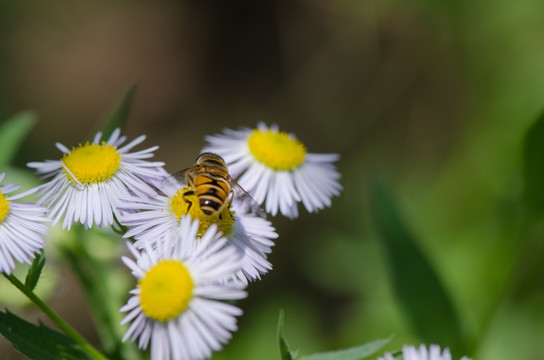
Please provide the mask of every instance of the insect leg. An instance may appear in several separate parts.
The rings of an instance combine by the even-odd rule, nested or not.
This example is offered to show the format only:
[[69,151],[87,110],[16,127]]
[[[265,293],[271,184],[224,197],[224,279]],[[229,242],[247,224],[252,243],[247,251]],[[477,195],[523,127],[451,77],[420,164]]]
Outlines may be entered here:
[[188,213],[192,205],[192,201],[189,200],[184,196],[189,195],[195,195],[195,194],[194,190],[190,190],[184,193],[183,192],[182,199],[187,203],[188,203],[187,213]]

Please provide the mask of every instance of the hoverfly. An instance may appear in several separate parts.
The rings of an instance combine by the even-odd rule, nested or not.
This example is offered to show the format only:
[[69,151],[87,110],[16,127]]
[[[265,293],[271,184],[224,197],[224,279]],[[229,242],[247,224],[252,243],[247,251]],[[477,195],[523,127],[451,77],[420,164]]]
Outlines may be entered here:
[[185,177],[186,184],[190,189],[183,194],[183,200],[189,204],[187,211],[190,209],[193,203],[184,196],[195,195],[198,199],[199,205],[204,214],[209,215],[216,214],[220,217],[224,206],[229,206],[235,196],[242,201],[255,213],[259,216],[264,217],[265,213],[258,203],[235,181],[230,175],[226,164],[222,157],[213,153],[206,152],[199,155],[196,160],[194,165],[172,175],[177,178]]

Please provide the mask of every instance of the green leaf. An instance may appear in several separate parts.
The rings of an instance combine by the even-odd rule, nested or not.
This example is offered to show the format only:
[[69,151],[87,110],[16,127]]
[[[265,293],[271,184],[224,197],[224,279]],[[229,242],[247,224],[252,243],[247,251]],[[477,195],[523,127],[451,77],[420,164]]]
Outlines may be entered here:
[[34,113],[30,111],[25,111],[16,114],[0,125],[0,169],[4,169],[11,161],[18,149],[25,136],[26,136],[36,121]]
[[526,205],[532,210],[537,213],[543,212],[544,208],[544,122],[544,112],[528,131],[525,137],[523,152],[523,169],[524,191],[523,195]]
[[413,328],[425,343],[436,343],[449,347],[455,352],[460,350],[462,334],[460,324],[452,302],[441,281],[428,259],[419,247],[418,243],[406,226],[400,216],[393,201],[384,185],[375,180],[372,187],[372,202],[378,230],[383,240],[388,258],[389,271],[392,278],[392,284],[397,297]]
[[123,129],[128,118],[136,92],[137,86],[133,85],[128,89],[118,101],[113,111],[107,119],[101,128],[103,134],[103,138],[107,139],[116,128],[120,128]]
[[29,289],[33,291],[37,284],[42,271],[45,264],[45,254],[43,249],[34,259],[27,273],[25,280],[25,286]]
[[283,335],[284,315],[283,310],[280,310],[278,325],[278,333],[280,352],[282,360],[292,360],[296,359],[301,360],[357,360],[371,355],[375,353],[389,342],[392,338],[378,340],[362,345],[345,349],[327,352],[317,353],[300,357],[290,351],[287,343]]
[[327,352],[317,353],[305,356],[300,357],[299,360],[356,360],[364,358],[376,353],[376,352],[382,348],[391,341],[392,337],[389,338],[377,340],[366,344],[350,348]]
[[78,360],[83,359],[87,360],[91,358],[85,353],[68,337],[41,324],[37,326],[22,319],[8,311],[4,312],[0,311],[0,333],[6,337],[12,343],[14,347],[30,359],[43,360]]
[[279,345],[281,357],[282,360],[294,360],[293,354],[290,351],[288,345],[283,336],[284,314],[283,310],[280,310],[279,318],[278,323],[278,333]]

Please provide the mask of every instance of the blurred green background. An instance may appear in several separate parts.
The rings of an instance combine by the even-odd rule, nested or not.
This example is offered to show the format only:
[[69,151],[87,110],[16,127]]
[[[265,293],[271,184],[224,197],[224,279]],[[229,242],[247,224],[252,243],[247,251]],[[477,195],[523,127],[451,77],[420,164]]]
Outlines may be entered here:
[[[331,208],[290,221],[279,217],[272,219],[280,235],[270,259],[275,269],[249,288],[249,298],[241,303],[244,313],[232,342],[213,359],[279,359],[276,330],[279,308],[285,309],[285,336],[292,347],[306,354],[356,345],[396,334],[386,350],[435,340],[418,332],[394,286],[388,248],[377,230],[371,183],[377,177],[385,184],[413,240],[435,270],[459,318],[461,336],[439,345],[452,347],[455,360],[466,354],[478,360],[544,359],[543,225],[539,217],[529,216],[523,205],[522,154],[524,135],[544,108],[544,2],[535,0],[504,1],[371,0],[215,1],[5,1],[0,1],[0,119],[4,119],[21,110],[33,109],[39,118],[12,164],[22,169],[27,162],[60,158],[55,141],[70,147],[91,138],[124,90],[135,83],[139,84],[126,132],[129,138],[146,133],[145,146],[160,145],[155,157],[172,172],[190,165],[204,144],[203,135],[218,133],[225,127],[254,126],[260,120],[296,134],[312,152],[339,152],[344,191]],[[50,303],[91,341],[98,341],[81,292],[70,271],[65,270]],[[0,353],[13,360],[19,357],[2,338]],[[414,293],[425,309],[430,300],[416,289],[418,279],[413,277]],[[448,324],[425,317],[426,327],[449,328]],[[21,310],[28,319],[44,318],[34,310]],[[410,265],[403,270],[410,279]]]

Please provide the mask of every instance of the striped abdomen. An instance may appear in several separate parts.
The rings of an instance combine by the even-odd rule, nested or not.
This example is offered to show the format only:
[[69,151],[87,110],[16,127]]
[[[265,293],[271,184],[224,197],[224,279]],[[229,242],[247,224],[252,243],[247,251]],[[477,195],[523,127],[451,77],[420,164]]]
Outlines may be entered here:
[[222,208],[225,203],[230,192],[230,184],[224,177],[211,173],[205,173],[207,174],[196,175],[193,180],[196,195],[199,200],[199,204],[202,211],[207,215],[221,212]]

